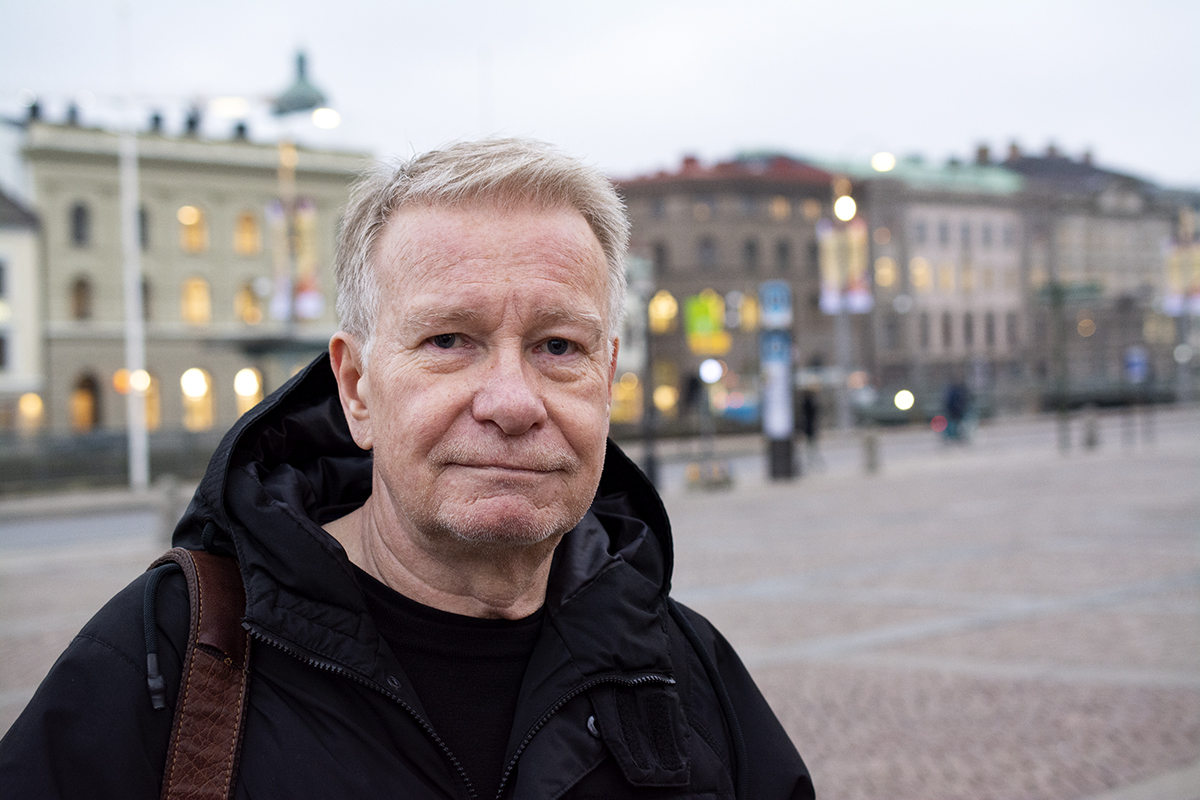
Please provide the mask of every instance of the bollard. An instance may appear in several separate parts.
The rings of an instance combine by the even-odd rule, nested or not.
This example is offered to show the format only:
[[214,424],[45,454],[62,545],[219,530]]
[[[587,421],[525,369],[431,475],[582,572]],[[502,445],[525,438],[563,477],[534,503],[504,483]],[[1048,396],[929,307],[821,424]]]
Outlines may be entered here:
[[1088,407],[1083,411],[1083,425],[1084,429],[1083,438],[1083,443],[1086,449],[1093,450],[1097,448],[1099,444],[1099,429],[1097,416],[1094,408]]
[[869,431],[863,435],[864,455],[864,466],[867,474],[876,474],[879,470],[879,447],[877,434],[873,431]]

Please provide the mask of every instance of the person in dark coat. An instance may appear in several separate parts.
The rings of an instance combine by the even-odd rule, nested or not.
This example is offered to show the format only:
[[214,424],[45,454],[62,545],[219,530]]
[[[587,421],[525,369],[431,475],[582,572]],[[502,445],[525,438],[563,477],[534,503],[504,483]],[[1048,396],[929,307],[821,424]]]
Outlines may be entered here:
[[[175,535],[175,545],[236,555],[247,596],[243,624],[252,636],[246,722],[231,797],[569,798],[812,798],[812,783],[801,757],[727,641],[702,617],[670,600],[672,549],[669,521],[654,489],[606,435],[623,297],[627,222],[617,194],[599,173],[536,141],[490,140],[452,146],[372,174],[354,189],[340,237],[336,266],[342,326],[325,354],[241,419],[221,443]],[[0,797],[151,799],[160,795],[188,631],[187,586],[175,572],[156,585],[143,576],[109,602],[72,642],[0,745]],[[148,691],[147,645],[155,637],[165,686],[166,708],[155,710]]]

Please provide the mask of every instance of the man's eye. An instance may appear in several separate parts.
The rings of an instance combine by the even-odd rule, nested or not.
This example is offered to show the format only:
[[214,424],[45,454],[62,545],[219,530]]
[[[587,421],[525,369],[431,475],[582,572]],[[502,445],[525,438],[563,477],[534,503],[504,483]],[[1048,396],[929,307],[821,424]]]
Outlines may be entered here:
[[446,334],[441,334],[431,337],[432,343],[437,347],[443,349],[450,349],[457,343],[457,334],[448,333]]
[[545,349],[549,354],[557,356],[566,355],[570,349],[571,344],[568,340],[560,338],[553,338],[546,341]]

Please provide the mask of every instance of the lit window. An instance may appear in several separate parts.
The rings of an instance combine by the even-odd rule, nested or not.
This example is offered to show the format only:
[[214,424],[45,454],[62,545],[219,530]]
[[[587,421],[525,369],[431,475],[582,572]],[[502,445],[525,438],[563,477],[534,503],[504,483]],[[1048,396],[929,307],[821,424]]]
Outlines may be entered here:
[[21,395],[18,402],[18,428],[20,432],[27,434],[35,432],[42,426],[44,415],[44,403],[40,395],[32,392]]
[[145,423],[148,431],[157,431],[161,425],[161,399],[160,382],[154,375],[149,375],[149,381],[144,393],[145,413]]
[[791,216],[791,205],[787,198],[780,196],[774,196],[770,202],[770,214],[773,220],[784,220]]
[[93,293],[90,278],[86,276],[78,276],[71,284],[71,317],[75,320],[86,320],[91,319],[93,306]]
[[86,247],[91,244],[90,227],[90,209],[84,202],[77,202],[71,207],[69,219],[71,242],[75,247]]
[[99,425],[100,418],[99,385],[94,375],[87,374],[79,377],[74,384],[70,398],[70,414],[73,429],[77,432],[84,433],[89,432]]
[[648,304],[648,312],[651,331],[657,334],[661,334],[669,332],[674,328],[678,313],[678,302],[671,293],[664,289],[657,292]]
[[209,245],[209,238],[207,222],[204,212],[195,206],[186,205],[179,208],[176,215],[180,226],[180,247],[184,252],[193,253],[198,253],[206,251]]
[[243,211],[238,217],[235,225],[234,250],[238,255],[249,256],[260,254],[262,246],[262,235],[258,216],[253,211]]
[[260,402],[263,398],[263,386],[261,373],[256,369],[248,367],[242,369],[236,373],[234,381],[234,388],[237,400],[238,415],[244,414]]
[[955,286],[955,277],[953,264],[945,263],[938,266],[938,287],[940,291],[947,292],[953,291]]
[[877,284],[882,287],[890,287],[896,283],[897,275],[896,265],[893,259],[885,256],[877,259],[875,263],[875,280]]
[[249,325],[257,325],[264,319],[263,300],[256,291],[253,282],[245,282],[239,289],[235,295],[234,301],[236,318]]
[[197,432],[212,429],[214,422],[214,408],[211,375],[201,368],[190,368],[181,375],[180,383],[183,396],[183,424],[188,431]]
[[181,294],[181,316],[184,322],[192,324],[208,324],[211,320],[211,296],[208,282],[201,277],[193,277],[184,281]]
[[919,257],[915,257],[910,262],[910,279],[914,288],[921,292],[927,292],[931,290],[933,285],[932,276],[932,270],[929,263],[926,259]]

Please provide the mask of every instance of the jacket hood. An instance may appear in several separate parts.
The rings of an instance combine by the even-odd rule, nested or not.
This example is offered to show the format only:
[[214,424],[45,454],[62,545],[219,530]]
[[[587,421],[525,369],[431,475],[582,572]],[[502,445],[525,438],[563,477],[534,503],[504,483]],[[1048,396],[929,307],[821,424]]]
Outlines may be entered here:
[[[174,545],[236,554],[243,573],[247,597],[246,621],[252,628],[285,641],[292,650],[360,672],[370,670],[380,646],[343,548],[320,527],[362,505],[372,490],[372,453],[356,446],[345,421],[328,355],[323,354],[243,417],[225,435],[173,536]],[[649,608],[669,592],[673,555],[669,523],[657,492],[633,462],[610,440],[599,486],[590,511],[557,547],[546,602],[551,619],[582,596],[609,596],[625,608]],[[587,591],[615,569],[621,574],[619,598],[611,592]]]

